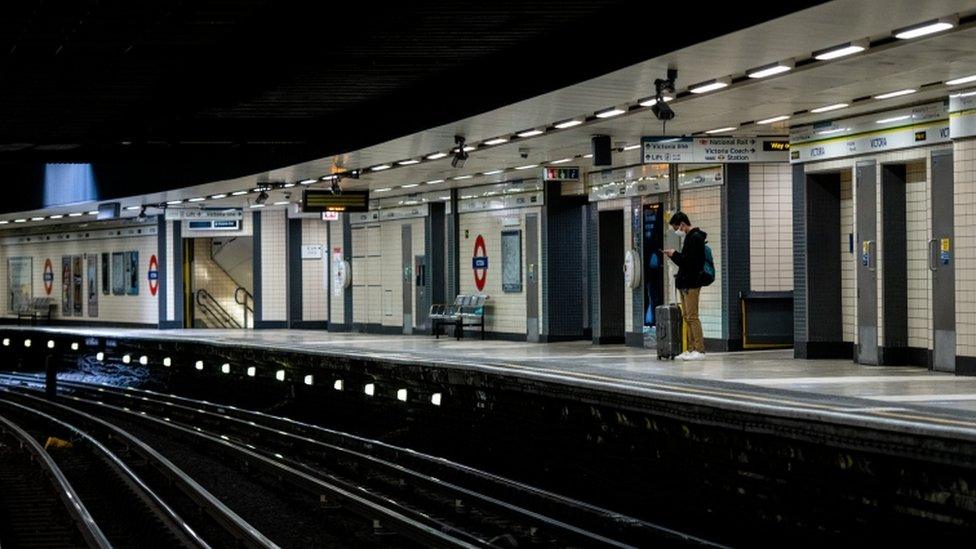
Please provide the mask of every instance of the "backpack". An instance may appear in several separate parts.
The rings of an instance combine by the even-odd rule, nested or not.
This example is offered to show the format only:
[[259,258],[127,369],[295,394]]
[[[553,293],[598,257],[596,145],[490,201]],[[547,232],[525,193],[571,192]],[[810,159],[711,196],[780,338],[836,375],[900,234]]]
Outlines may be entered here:
[[705,259],[700,277],[700,282],[702,286],[709,286],[714,282],[716,274],[711,247],[706,244],[704,246],[704,253]]

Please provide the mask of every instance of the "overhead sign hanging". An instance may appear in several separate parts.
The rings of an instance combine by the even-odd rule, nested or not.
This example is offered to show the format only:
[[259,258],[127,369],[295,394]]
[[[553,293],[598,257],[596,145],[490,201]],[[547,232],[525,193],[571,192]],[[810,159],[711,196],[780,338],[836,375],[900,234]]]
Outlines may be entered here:
[[369,210],[369,191],[345,191],[340,194],[335,194],[331,190],[319,189],[305,189],[303,193],[302,212],[364,212]]
[[785,140],[781,138],[738,137],[734,136],[712,137],[691,137],[645,136],[641,139],[643,163],[739,163],[786,162],[788,155]]
[[545,166],[543,173],[544,181],[550,181],[573,182],[580,181],[580,170],[579,166]]
[[944,102],[934,103],[869,115],[832,121],[796,128],[790,133],[790,163],[799,163],[868,154],[948,142],[950,138],[949,116]]
[[169,221],[177,221],[181,220],[194,221],[230,221],[243,219],[243,211],[239,208],[167,208],[165,211],[165,219]]
[[976,90],[967,90],[949,97],[949,122],[950,136],[954,139],[976,136]]

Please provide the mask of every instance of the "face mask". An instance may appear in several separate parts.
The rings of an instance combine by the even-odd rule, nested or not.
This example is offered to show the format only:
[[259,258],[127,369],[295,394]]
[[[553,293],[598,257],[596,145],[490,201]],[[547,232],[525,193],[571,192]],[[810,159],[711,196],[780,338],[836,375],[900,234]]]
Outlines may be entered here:
[[682,237],[686,236],[686,233],[683,231],[679,229],[677,230],[674,231],[674,232],[677,236]]

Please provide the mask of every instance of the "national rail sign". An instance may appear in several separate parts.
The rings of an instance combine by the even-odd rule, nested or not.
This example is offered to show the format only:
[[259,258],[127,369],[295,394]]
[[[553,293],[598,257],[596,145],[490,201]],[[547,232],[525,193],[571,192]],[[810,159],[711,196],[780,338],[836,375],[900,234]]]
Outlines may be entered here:
[[158,289],[159,280],[158,263],[156,255],[154,253],[150,258],[148,271],[147,272],[147,276],[149,284],[149,288],[152,296],[156,296]]
[[483,291],[486,283],[488,264],[488,258],[485,243],[483,236],[479,234],[476,238],[473,252],[472,263],[472,268],[476,287],[479,291]]
[[784,146],[784,139],[769,138],[725,136],[721,137],[690,137],[644,136],[641,140],[643,163],[743,163],[766,162],[784,162],[788,160],[788,146]]

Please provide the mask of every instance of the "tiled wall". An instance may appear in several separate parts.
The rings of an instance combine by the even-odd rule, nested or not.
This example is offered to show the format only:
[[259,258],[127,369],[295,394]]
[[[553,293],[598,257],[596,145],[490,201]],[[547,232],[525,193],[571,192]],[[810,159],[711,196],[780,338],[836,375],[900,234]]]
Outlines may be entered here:
[[[381,302],[382,318],[381,323],[386,326],[403,326],[403,275],[402,252],[402,227],[408,224],[411,228],[411,257],[424,254],[424,218],[419,218],[411,219],[381,222],[380,227],[380,241],[382,248],[381,255],[384,259],[380,280],[382,295]],[[414,323],[416,325],[417,315],[415,293],[411,284],[411,299]]]
[[[210,293],[220,306],[241,326],[245,326],[245,319],[244,308],[235,302],[235,292],[238,287],[237,283],[218,265],[211,258],[212,238],[194,238],[186,241],[188,245],[194,246],[192,273],[192,278],[194,293],[202,289]],[[221,327],[213,322],[202,308],[198,306],[194,308],[194,327],[202,327],[201,320],[210,328]],[[247,327],[253,327],[253,318],[248,314]]]
[[[32,256],[33,297],[52,297],[57,304],[55,318],[65,321],[78,322],[105,322],[150,324],[157,325],[159,320],[158,296],[153,296],[149,290],[147,274],[150,257],[157,253],[158,241],[154,234],[142,236],[102,238],[86,240],[65,240],[11,244],[0,247],[0,297],[3,317],[16,317],[16,312],[9,311],[8,272],[8,258]],[[88,288],[87,276],[83,276],[83,316],[64,316],[61,311],[62,255],[99,254],[97,270],[98,317],[90,317],[87,298]],[[139,295],[104,295],[101,290],[101,281],[105,274],[101,267],[100,253],[139,251]],[[54,279],[50,296],[45,294],[43,276],[45,259],[50,259],[53,267]],[[87,261],[83,261],[84,267],[87,271]]]
[[[343,290],[338,290],[332,287],[332,279],[329,280],[330,304],[329,319],[330,323],[341,324],[344,322],[344,307]],[[334,221],[328,223],[330,247],[327,251],[330,264],[334,261],[333,254],[337,250],[343,254],[343,223],[340,221]]]
[[976,357],[976,139],[969,139],[954,142],[954,185],[955,203],[954,207],[955,227],[955,272],[957,351],[957,356]]
[[382,324],[383,288],[382,290],[383,250],[381,236],[381,227],[379,223],[366,225],[356,225],[351,228],[352,240],[352,280],[351,284],[353,291],[353,322],[359,324]]
[[175,312],[176,294],[175,286],[176,280],[176,272],[182,268],[183,257],[175,257],[174,235],[173,222],[165,222],[165,241],[166,251],[165,255],[167,263],[166,265],[160,265],[160,269],[165,277],[164,282],[166,289],[166,320],[171,321],[176,320]]
[[261,211],[261,308],[263,321],[287,321],[287,279],[286,216],[285,210]]
[[[540,214],[540,208],[524,208],[518,209],[464,213],[459,215],[460,294],[478,293],[471,267],[471,259],[476,238],[479,234],[483,236],[490,260],[485,287],[481,292],[490,295],[486,319],[486,331],[521,334],[526,333],[526,296],[524,284],[527,279],[525,269],[526,260],[525,215],[529,213]],[[523,291],[519,293],[503,293],[501,286],[501,230],[509,228],[519,228],[523,231],[522,246],[523,267]],[[518,226],[504,227],[502,223],[503,218],[518,218],[520,222]],[[542,293],[540,287],[539,296],[540,302]]]
[[[685,190],[681,191],[681,208],[689,217],[693,225],[708,233],[707,241],[712,251],[716,271],[720,273],[723,265],[722,250],[721,189],[717,187]],[[722,311],[722,278],[718,276],[712,285],[702,289],[699,308],[704,337],[722,339],[723,316]],[[676,269],[669,260],[670,275],[676,273]],[[672,292],[670,286],[667,291]]]
[[794,288],[792,262],[793,253],[792,230],[792,167],[786,163],[769,164],[749,164],[749,201],[751,289],[755,291],[788,291]]
[[908,346],[926,349],[932,348],[932,332],[931,299],[932,292],[930,272],[927,265],[927,242],[931,234],[929,170],[927,162],[915,162],[907,166],[906,198],[907,268]]
[[302,219],[302,245],[321,245],[323,249],[322,259],[300,259],[302,271],[302,321],[321,321],[328,320],[328,291],[327,266],[330,256],[327,238],[328,234],[327,223],[316,219]]
[[856,256],[850,252],[850,240],[854,230],[854,219],[855,207],[853,195],[853,171],[849,168],[841,171],[840,186],[840,212],[841,225],[840,229],[841,281],[842,324],[843,342],[854,342],[856,337]]

